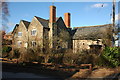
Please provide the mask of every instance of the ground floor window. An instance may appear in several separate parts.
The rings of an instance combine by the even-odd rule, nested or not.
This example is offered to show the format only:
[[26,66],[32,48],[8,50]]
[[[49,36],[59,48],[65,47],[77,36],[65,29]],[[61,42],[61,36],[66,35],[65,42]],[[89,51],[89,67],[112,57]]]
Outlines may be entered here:
[[22,44],[22,41],[18,41],[18,48],[20,48]]
[[32,47],[35,47],[36,45],[36,41],[32,41]]
[[24,45],[24,46],[26,49],[28,45],[27,41]]

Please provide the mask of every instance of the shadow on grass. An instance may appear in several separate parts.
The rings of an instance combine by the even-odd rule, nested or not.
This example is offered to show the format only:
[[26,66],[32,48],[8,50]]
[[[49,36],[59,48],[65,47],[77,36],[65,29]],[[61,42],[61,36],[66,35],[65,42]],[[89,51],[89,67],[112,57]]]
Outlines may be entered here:
[[104,78],[105,79],[115,80],[119,80],[120,78],[120,73],[116,73],[109,75]]
[[[9,63],[2,63],[2,72],[7,72],[18,73],[22,73],[20,72],[25,73],[32,73],[38,76],[47,76],[45,77],[49,76],[53,78],[53,80],[56,80],[57,77],[57,80],[63,80],[69,78],[77,72],[75,71],[64,71],[57,69],[59,70],[49,69],[45,66],[41,64],[37,64],[29,63],[24,64],[20,65],[22,64],[18,64],[12,63],[13,64]],[[4,76],[3,74],[2,76]]]

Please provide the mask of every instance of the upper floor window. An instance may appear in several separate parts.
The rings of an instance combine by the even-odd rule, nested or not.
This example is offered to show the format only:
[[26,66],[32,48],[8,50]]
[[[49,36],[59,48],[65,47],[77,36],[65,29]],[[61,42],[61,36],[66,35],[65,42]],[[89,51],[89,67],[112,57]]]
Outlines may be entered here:
[[36,29],[34,29],[31,31],[31,35],[34,36],[36,35]]
[[18,37],[21,37],[22,36],[22,32],[18,32]]

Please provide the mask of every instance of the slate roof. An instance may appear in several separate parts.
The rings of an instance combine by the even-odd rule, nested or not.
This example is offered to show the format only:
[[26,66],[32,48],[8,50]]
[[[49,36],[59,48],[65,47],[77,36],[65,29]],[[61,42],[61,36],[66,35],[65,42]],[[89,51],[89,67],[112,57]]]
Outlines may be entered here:
[[48,23],[49,25],[49,20],[48,20],[35,16],[35,17],[43,26],[44,27],[49,28]]
[[30,22],[23,20],[21,20],[24,24],[27,29],[28,29]]
[[[26,28],[27,29],[28,29],[30,22],[23,20],[21,20],[24,24]],[[15,30],[19,25],[20,24],[16,24],[12,32],[12,35]]]
[[74,30],[72,30],[72,33],[73,39],[79,40],[78,39],[82,40],[89,39],[89,40],[94,39],[99,39],[103,38],[103,37],[108,29],[110,29],[112,25],[111,24],[107,24],[105,25],[101,25],[93,26],[79,27],[74,28]]
[[19,25],[20,24],[16,24],[11,34],[13,34],[13,33],[15,30]]
[[56,17],[56,23],[60,18],[62,17]]

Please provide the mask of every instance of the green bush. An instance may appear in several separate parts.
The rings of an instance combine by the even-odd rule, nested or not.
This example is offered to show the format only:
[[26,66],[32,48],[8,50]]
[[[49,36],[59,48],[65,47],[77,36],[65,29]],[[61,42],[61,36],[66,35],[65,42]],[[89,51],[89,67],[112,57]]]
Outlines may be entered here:
[[49,63],[55,63],[55,56],[50,56],[48,62]]
[[12,49],[12,47],[8,46],[3,46],[2,49],[2,57],[8,57],[10,52]]
[[116,67],[120,65],[120,48],[118,47],[106,47],[103,51],[103,52],[100,57],[99,65],[111,67]]
[[4,46],[2,49],[2,53],[9,53],[12,49],[12,47],[8,46]]
[[38,60],[36,60],[40,63],[43,63],[44,61],[44,57],[42,56],[38,56]]
[[14,58],[19,58],[20,57],[20,53],[18,49],[15,49],[14,52]]
[[71,53],[66,53],[63,58],[63,63],[71,64],[75,63],[74,62],[75,56],[74,58],[75,55]]
[[63,63],[63,58],[64,54],[62,53],[57,53],[55,54],[56,53],[52,54],[49,56],[48,63],[52,63],[61,64]]
[[97,54],[93,54],[89,53],[90,54],[80,54],[78,57],[78,59],[77,57],[75,63],[79,65],[82,64],[92,64],[93,66],[97,64],[98,62],[98,58],[99,58]]
[[74,64],[80,65],[81,64],[91,64],[96,65],[98,58],[98,54],[93,53],[88,50],[82,50],[84,51],[80,51],[77,53],[67,53],[65,54],[63,59],[63,63]]
[[26,50],[23,49],[23,52],[22,50],[20,55],[22,56],[20,57],[22,61],[23,60],[25,62],[29,62],[38,61],[39,60],[41,62],[39,59],[40,59],[39,55],[37,51],[37,50],[30,48],[29,48]]

